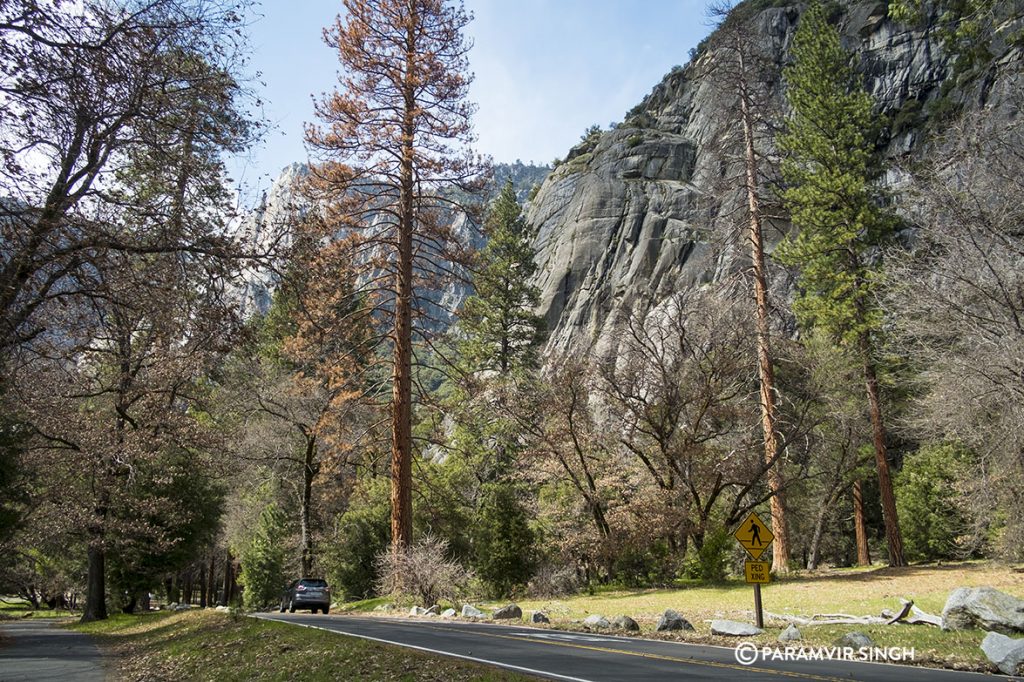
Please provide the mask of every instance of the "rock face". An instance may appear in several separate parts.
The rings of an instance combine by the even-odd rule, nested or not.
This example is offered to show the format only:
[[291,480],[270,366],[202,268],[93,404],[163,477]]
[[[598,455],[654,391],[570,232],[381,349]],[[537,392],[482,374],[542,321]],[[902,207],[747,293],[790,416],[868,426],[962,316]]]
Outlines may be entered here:
[[694,627],[684,618],[677,612],[668,608],[660,618],[656,628],[657,631],[674,631],[678,630],[693,631]]
[[636,632],[640,631],[640,627],[636,621],[627,615],[619,615],[614,618],[611,623],[612,627],[631,632]]
[[605,617],[599,614],[593,614],[584,619],[583,624],[586,627],[598,629],[607,629],[611,627],[611,625]]
[[462,617],[475,618],[483,618],[486,616],[483,612],[469,604],[464,604],[462,608],[461,613]]
[[1021,666],[1024,662],[1024,639],[1014,639],[999,633],[989,632],[981,643],[981,648],[991,662],[996,665],[1003,674],[1012,676],[1024,671]]
[[836,646],[844,648],[860,649],[863,648],[872,648],[876,645],[865,633],[854,631],[845,634],[836,641]]
[[522,619],[522,610],[518,605],[513,603],[494,611],[492,615],[493,619],[497,620],[504,619]]
[[946,630],[983,629],[1005,634],[1024,633],[1024,601],[990,587],[959,588],[950,594],[942,613],[942,628]]
[[712,634],[723,636],[744,636],[749,637],[763,634],[764,630],[749,624],[735,621],[718,619],[711,622],[711,630]]
[[[540,313],[545,316],[549,330],[548,353],[556,356],[575,352],[615,353],[615,331],[626,315],[645,316],[676,292],[729,277],[748,262],[748,249],[735,236],[734,215],[743,202],[741,180],[723,187],[723,178],[742,178],[743,156],[728,145],[739,139],[735,88],[721,78],[705,75],[717,58],[712,37],[708,48],[684,68],[675,69],[614,129],[587,139],[569,152],[566,160],[554,169],[527,210],[527,220],[536,231],[535,245],[539,270],[536,281],[541,291]],[[924,114],[940,98],[970,107],[995,97],[1006,71],[997,55],[991,75],[949,93],[939,92],[951,66],[932,27],[907,28],[887,18],[884,1],[855,0],[838,4],[845,10],[841,22],[844,46],[854,51],[867,88],[884,114],[896,121],[886,152],[891,156],[922,151]],[[794,3],[757,11],[749,21],[770,62],[785,65],[802,6]],[[782,102],[782,74],[775,74],[766,94],[768,101]],[[886,180],[897,184],[904,177],[893,173]]]
[[780,634],[777,639],[780,642],[800,641],[803,638],[799,630],[793,624],[789,624]]

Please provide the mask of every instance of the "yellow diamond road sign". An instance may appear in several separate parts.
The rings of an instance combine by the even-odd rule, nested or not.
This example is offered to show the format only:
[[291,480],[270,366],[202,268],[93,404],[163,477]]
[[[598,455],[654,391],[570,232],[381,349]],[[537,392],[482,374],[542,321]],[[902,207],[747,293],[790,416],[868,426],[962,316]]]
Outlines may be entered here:
[[774,537],[769,529],[755,512],[751,512],[735,531],[734,536],[755,561],[759,559]]

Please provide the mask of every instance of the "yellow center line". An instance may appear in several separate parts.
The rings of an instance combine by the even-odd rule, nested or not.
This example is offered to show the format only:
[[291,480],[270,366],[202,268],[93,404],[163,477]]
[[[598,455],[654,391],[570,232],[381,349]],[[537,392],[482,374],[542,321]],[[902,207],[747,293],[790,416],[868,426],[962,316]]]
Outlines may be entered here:
[[[436,626],[424,624],[425,627],[441,631],[453,631],[469,634],[518,641],[528,641],[536,643],[608,653],[621,654],[643,658],[742,671],[777,675],[800,679],[817,680],[827,682],[849,682],[842,678],[804,673],[747,666],[736,663],[729,663],[671,656],[589,645],[540,638],[528,633],[521,635],[506,635],[478,630]],[[575,633],[565,632],[570,635]]]

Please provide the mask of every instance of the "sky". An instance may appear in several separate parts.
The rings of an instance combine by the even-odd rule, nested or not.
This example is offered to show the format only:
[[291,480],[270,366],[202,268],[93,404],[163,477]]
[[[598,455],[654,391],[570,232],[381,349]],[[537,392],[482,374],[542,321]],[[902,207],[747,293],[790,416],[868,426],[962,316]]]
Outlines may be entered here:
[[[590,125],[607,126],[622,120],[626,112],[642,100],[673,66],[687,63],[689,50],[711,31],[706,12],[707,0],[465,0],[466,9],[475,16],[465,31],[475,44],[468,57],[475,77],[469,96],[479,107],[473,123],[478,136],[477,151],[491,155],[496,162],[522,161],[543,164],[564,156]],[[264,0],[250,28],[252,54],[249,72],[262,103],[262,113],[271,127],[262,143],[231,165],[234,176],[246,195],[258,196],[288,164],[308,158],[303,143],[303,123],[313,121],[313,97],[332,91],[337,81],[338,64],[335,54],[322,40],[323,27],[332,24],[342,8],[340,0]]]

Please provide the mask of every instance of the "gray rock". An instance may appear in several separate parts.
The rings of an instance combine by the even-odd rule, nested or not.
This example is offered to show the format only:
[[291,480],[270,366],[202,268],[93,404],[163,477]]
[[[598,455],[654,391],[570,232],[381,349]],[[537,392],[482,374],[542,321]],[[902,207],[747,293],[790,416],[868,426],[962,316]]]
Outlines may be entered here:
[[989,632],[982,641],[981,648],[990,661],[997,666],[1000,671],[1006,675],[1014,676],[1019,672],[1024,673],[1022,666],[1024,662],[1024,639],[1014,639],[1000,633]]
[[636,632],[640,631],[640,627],[636,621],[630,617],[624,614],[615,617],[611,623],[614,628],[625,630],[625,631]]
[[516,604],[512,603],[493,612],[492,618],[496,620],[507,619],[522,619],[522,609]]
[[216,612],[217,611],[226,612],[230,610],[228,606],[220,605],[219,605],[215,607]]
[[189,610],[193,607],[189,604],[182,603],[184,604],[177,604],[174,608],[175,611],[180,611]]
[[462,617],[475,618],[484,618],[485,614],[481,611],[473,606],[468,604],[464,604],[462,608],[461,613]]
[[431,615],[435,616],[439,614],[440,610],[440,606],[436,604],[425,610],[424,615],[432,616]]
[[456,617],[457,613],[454,609],[450,608],[443,611],[440,615],[440,617],[445,618],[451,618]]
[[536,623],[551,623],[549,618],[544,612],[538,611],[532,614],[531,618],[531,622]]
[[585,627],[601,629],[607,629],[611,627],[611,625],[605,617],[599,614],[592,614],[583,620],[583,624]]
[[426,615],[427,611],[421,607],[417,606],[412,606],[408,615],[413,616],[419,616]]
[[673,631],[678,630],[693,631],[694,627],[687,620],[674,610],[668,608],[660,618],[656,628],[659,631]]
[[799,630],[793,624],[789,624],[780,634],[777,639],[780,642],[798,641],[802,639],[802,636]]
[[978,587],[976,588],[958,588],[951,593],[942,612],[942,629],[947,630],[982,629],[1007,634],[1024,633],[1024,601],[990,587]]
[[860,649],[863,648],[871,648],[875,647],[875,643],[866,634],[856,631],[851,631],[840,637],[836,642],[836,646],[844,648]]
[[749,637],[763,634],[765,631],[750,624],[734,621],[721,619],[716,619],[711,621],[711,630],[712,634],[724,636],[742,636]]

